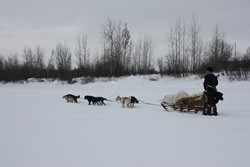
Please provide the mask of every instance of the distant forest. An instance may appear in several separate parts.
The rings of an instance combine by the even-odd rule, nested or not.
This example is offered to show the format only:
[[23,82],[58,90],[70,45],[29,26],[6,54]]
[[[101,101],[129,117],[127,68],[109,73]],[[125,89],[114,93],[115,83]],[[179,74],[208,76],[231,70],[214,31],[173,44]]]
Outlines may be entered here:
[[[165,55],[159,58],[155,59],[153,39],[148,35],[144,35],[143,38],[137,41],[132,41],[130,32],[127,24],[120,21],[116,22],[108,18],[105,23],[101,26],[102,30],[101,37],[101,52],[91,56],[88,46],[87,34],[77,36],[75,47],[73,51],[68,47],[66,43],[58,43],[49,55],[45,55],[44,48],[40,46],[33,48],[29,48],[25,47],[21,55],[14,54],[6,58],[0,53],[0,81],[9,82],[14,82],[29,79],[27,78],[48,79],[57,79],[72,82],[72,78],[82,77],[86,78],[103,77],[115,77],[140,74],[155,74],[155,73],[177,77],[184,77],[192,74],[196,74],[200,75],[204,73],[207,66],[212,66],[216,72],[225,72],[230,78],[240,80],[245,80],[249,79],[250,65],[250,46],[247,48],[245,53],[237,53],[236,48],[236,44],[231,42],[226,41],[224,33],[220,30],[217,24],[209,41],[203,41],[201,31],[201,26],[194,15],[191,22],[188,26],[179,17],[176,21],[175,24],[171,26],[166,36],[166,51]],[[45,63],[45,56],[50,58]],[[73,66],[72,57],[76,60]],[[22,60],[17,59],[21,56]]]

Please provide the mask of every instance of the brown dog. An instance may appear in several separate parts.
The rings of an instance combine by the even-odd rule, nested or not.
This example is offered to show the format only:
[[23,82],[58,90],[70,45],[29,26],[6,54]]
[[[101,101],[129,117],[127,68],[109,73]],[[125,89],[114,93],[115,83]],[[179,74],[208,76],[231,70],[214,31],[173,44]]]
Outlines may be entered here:
[[77,99],[80,98],[80,95],[76,96],[71,94],[66,94],[68,95],[64,95],[63,97],[69,104],[69,102],[73,103],[75,103],[73,102],[78,103]]

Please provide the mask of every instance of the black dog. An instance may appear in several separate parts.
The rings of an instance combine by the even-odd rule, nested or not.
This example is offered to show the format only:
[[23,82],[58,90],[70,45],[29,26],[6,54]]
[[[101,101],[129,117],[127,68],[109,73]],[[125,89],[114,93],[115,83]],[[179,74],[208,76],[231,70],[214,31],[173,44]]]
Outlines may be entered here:
[[96,97],[98,105],[106,105],[104,102],[104,100],[108,100],[106,98],[102,97]]
[[88,95],[83,98],[86,100],[88,100],[89,104],[87,105],[91,105],[91,102],[94,106],[97,102],[97,99],[93,96]]
[[139,101],[133,96],[129,96],[131,97],[131,101],[132,107],[134,107],[134,103],[139,103]]
[[96,104],[101,105],[105,105],[104,100],[108,100],[106,98],[100,97],[96,97],[88,95],[83,98],[86,100],[88,100],[89,104],[87,105],[91,105],[91,102],[94,106]]

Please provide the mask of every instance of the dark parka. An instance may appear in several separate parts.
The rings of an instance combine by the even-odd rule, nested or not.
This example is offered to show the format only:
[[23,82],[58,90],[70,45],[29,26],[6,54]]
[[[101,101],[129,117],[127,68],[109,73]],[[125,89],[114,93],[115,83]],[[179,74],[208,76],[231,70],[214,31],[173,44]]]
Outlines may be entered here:
[[217,91],[216,87],[218,84],[218,80],[216,76],[214,74],[210,73],[206,75],[205,78],[204,83],[203,85],[205,90],[206,90],[208,98],[208,103],[210,106],[214,106],[215,104],[214,100],[216,96]]

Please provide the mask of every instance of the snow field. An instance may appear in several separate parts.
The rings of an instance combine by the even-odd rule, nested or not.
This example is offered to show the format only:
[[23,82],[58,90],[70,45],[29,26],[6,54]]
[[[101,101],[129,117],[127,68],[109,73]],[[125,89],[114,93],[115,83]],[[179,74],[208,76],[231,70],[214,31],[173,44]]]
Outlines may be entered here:
[[[167,94],[172,94],[184,89],[189,94],[203,91],[202,80],[195,77],[191,77],[183,79],[175,79],[168,77],[162,78],[158,81],[149,81],[147,76],[131,76],[105,82],[101,81],[84,85],[79,84],[69,85],[56,82],[50,83],[4,84],[0,84],[0,166],[7,167],[110,167],[160,167],[173,166],[208,167],[215,166],[222,167],[249,166],[250,144],[250,113],[248,108],[250,89],[250,81],[234,82],[228,82],[226,78],[220,78],[218,90],[224,93],[224,101],[219,102],[218,107],[219,116],[204,116],[200,113],[196,114],[192,113],[166,112],[160,105],[161,99]],[[149,105],[141,103],[135,105],[135,109],[127,108],[114,101],[117,95],[126,96],[134,95],[137,99],[157,105]],[[93,106],[83,99],[84,95],[102,96],[113,101],[105,101],[106,106]],[[66,103],[62,96],[69,93],[81,96],[78,104]]]

